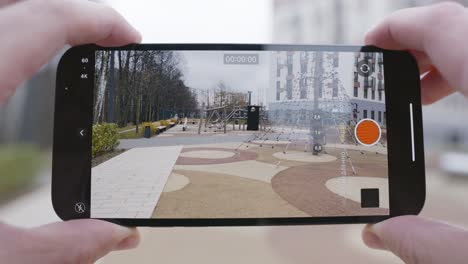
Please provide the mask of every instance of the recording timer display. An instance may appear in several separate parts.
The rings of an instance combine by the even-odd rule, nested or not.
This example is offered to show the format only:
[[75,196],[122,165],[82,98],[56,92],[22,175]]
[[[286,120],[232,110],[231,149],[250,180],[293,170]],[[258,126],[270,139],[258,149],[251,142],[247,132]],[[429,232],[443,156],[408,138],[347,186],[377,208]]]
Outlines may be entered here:
[[257,54],[224,54],[223,61],[224,59],[224,64],[241,64],[254,65],[259,64],[259,55]]

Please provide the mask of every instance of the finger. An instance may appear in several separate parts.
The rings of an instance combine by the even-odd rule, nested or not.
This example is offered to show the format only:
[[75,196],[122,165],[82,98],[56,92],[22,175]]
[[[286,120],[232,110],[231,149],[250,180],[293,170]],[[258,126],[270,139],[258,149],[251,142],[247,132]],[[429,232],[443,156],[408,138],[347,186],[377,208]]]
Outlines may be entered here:
[[372,248],[389,250],[401,258],[404,262],[409,264],[422,263],[430,264],[435,263],[465,263],[468,258],[468,252],[465,247],[468,243],[468,232],[462,229],[415,216],[404,216],[390,219],[380,223],[366,226],[363,232],[363,240],[366,245]]
[[116,225],[103,221],[87,219],[88,220],[76,220],[51,224],[34,229],[30,232],[29,239],[35,241],[41,241],[41,245],[36,250],[42,259],[46,259],[51,260],[47,263],[93,263],[100,258],[113,250],[121,250],[133,248],[137,246],[139,242],[139,234],[136,228],[128,228]]
[[10,95],[19,84],[31,76],[66,44],[76,45],[88,43],[96,43],[100,45],[115,46],[127,44],[140,41],[141,35],[134,29],[113,9],[105,5],[88,1],[58,0],[42,1],[30,0],[0,9],[0,34],[2,38],[0,45],[0,90],[4,90],[0,94],[4,100],[6,96]]
[[0,8],[5,7],[5,6],[10,5],[14,3],[18,2],[18,0],[0,0]]
[[428,105],[426,104],[431,104],[451,94],[455,91],[442,76],[436,69],[433,69],[427,73],[421,80],[421,95],[422,103]]
[[427,55],[426,53],[420,51],[410,50],[409,52],[413,55],[416,60],[418,64],[418,67],[421,75],[427,72],[433,68],[433,67],[432,63],[430,59]]
[[437,33],[441,33],[443,37],[452,34],[453,30],[448,30],[445,26],[464,15],[465,9],[462,5],[454,3],[444,3],[434,5],[412,8],[402,9],[393,13],[382,22],[368,32],[365,37],[365,43],[389,49],[408,49],[424,51],[428,45],[439,39]]
[[461,5],[453,3],[444,3],[436,5],[401,10],[391,15],[367,34],[365,40],[366,44],[370,44],[389,49],[414,50],[424,52],[433,64],[452,87],[457,88],[468,96],[468,78],[465,73],[468,69],[468,51],[465,47],[468,34],[468,17],[466,9]]

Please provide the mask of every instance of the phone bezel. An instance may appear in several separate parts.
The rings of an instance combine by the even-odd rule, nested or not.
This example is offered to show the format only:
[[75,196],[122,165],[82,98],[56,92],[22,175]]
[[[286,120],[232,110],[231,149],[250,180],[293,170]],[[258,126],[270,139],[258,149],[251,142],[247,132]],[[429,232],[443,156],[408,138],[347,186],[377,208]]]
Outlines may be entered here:
[[[409,214],[418,214],[424,205],[425,197],[425,177],[419,69],[413,56],[406,52],[385,50],[371,46],[286,45],[254,44],[133,44],[128,46],[111,48],[92,45],[85,45],[69,49],[60,60],[57,71],[52,172],[52,201],[54,209],[59,217],[64,220],[86,218],[91,217],[88,209],[81,213],[77,213],[75,207],[77,203],[82,203],[86,208],[90,208],[91,144],[94,75],[94,55],[96,50],[197,50],[264,51],[290,50],[297,51],[366,52],[383,52],[385,67],[384,75],[386,100],[387,126],[393,128],[387,130],[389,175],[390,215],[277,218],[155,219],[102,219],[126,226],[229,226],[284,225],[370,223],[381,221],[391,217]],[[409,111],[409,102],[413,107],[414,140],[415,162],[411,160],[411,145]],[[79,61],[85,57],[89,59],[90,71],[83,68]],[[80,75],[87,72],[91,78],[83,80]],[[78,134],[83,128],[86,134],[82,136]]]

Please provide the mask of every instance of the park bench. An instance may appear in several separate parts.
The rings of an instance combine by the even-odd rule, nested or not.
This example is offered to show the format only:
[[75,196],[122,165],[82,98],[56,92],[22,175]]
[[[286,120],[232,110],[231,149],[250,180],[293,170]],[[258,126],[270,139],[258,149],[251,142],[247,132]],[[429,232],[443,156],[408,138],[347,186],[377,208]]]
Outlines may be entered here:
[[164,126],[158,126],[156,132],[156,134],[159,134],[167,130],[165,129],[168,127]]
[[173,122],[169,122],[170,127],[174,127],[175,125],[175,123]]

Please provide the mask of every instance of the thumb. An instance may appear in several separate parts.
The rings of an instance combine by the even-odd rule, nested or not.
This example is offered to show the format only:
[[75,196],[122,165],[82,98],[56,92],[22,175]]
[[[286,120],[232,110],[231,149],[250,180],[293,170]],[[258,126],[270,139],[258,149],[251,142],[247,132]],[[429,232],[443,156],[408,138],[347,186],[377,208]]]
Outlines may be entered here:
[[392,218],[383,222],[372,225],[367,225],[363,231],[363,241],[368,247],[376,249],[389,250],[401,258],[406,263],[466,263],[468,256],[468,252],[466,246],[468,243],[468,232],[463,229],[451,226],[446,224],[415,216],[403,216]]
[[31,231],[29,238],[37,241],[41,241],[42,247],[38,249],[43,260],[47,259],[47,263],[93,263],[97,260],[113,250],[119,250],[128,249],[136,247],[139,242],[139,234],[136,228],[129,228],[98,220],[85,219],[87,220],[76,220],[51,224],[36,228]]

